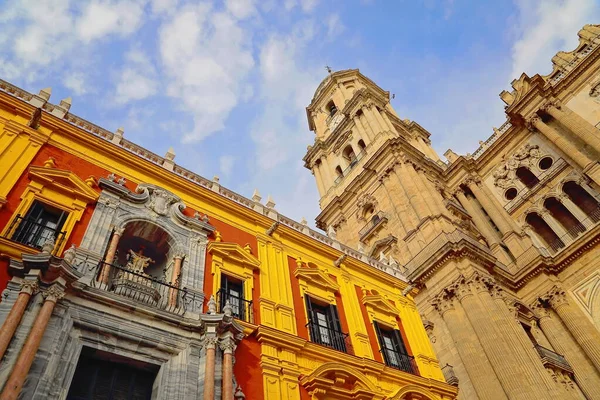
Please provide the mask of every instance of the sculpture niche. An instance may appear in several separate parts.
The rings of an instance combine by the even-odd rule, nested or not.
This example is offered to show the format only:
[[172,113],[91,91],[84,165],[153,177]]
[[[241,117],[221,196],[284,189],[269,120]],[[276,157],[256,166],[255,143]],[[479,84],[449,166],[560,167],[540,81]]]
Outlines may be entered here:
[[125,268],[119,270],[113,283],[115,293],[121,295],[128,297],[140,302],[154,306],[156,306],[160,300],[161,296],[154,278],[149,275],[144,271],[150,264],[156,261],[143,255],[144,247],[141,245],[137,253],[130,248],[127,255],[127,262]]

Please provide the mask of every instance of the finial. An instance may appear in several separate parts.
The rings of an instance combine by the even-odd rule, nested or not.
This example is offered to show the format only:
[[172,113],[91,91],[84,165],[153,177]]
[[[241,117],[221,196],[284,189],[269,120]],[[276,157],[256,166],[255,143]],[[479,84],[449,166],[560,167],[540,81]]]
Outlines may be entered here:
[[268,195],[266,204],[264,205],[268,208],[274,208],[276,204],[272,198],[271,195]]
[[73,262],[76,256],[76,249],[74,244],[72,244],[70,248],[64,251],[63,256],[63,258],[66,262],[71,263]]
[[233,308],[230,303],[229,299],[227,299],[225,305],[222,310],[224,315],[227,316],[231,317],[233,314]]
[[214,231],[215,233],[215,242],[222,242],[222,236],[220,231],[216,230]]
[[252,196],[252,200],[255,202],[259,202],[263,199],[262,198],[259,193],[258,189],[255,189]]
[[44,100],[49,101],[52,91],[51,87],[49,87],[42,89],[39,93],[39,97],[43,98]]
[[174,159],[176,155],[174,151],[173,147],[170,147],[165,155],[165,157],[164,158],[168,160],[174,160]]
[[116,179],[116,175],[114,173],[110,173],[107,177],[108,180],[112,182],[114,182]]
[[300,268],[301,268],[304,263],[300,256],[298,256],[296,260],[297,267]]
[[331,66],[330,68],[327,64],[325,67],[328,73],[331,74],[332,72]]
[[211,295],[209,300],[207,304],[208,312],[208,314],[215,314],[216,312],[216,302],[214,298],[214,295]]
[[60,101],[59,106],[61,107],[67,111],[69,111],[70,108],[72,104],[72,98],[70,97],[68,97]]
[[244,245],[244,250],[250,254],[252,254],[252,250],[250,244],[248,243],[246,243],[245,247]]
[[302,217],[301,221],[300,222],[301,224],[305,226],[307,225],[307,221],[305,217]]
[[44,167],[47,168],[55,168],[56,166],[55,160],[53,157],[49,157],[44,163]]
[[220,176],[215,175],[213,178],[213,182],[215,183],[219,183],[220,178],[218,177]]
[[123,177],[121,177],[117,182],[119,185],[124,186],[126,183],[126,179]]
[[42,248],[42,253],[45,254],[51,254],[54,249],[55,245],[55,240],[51,238],[49,238],[43,243]]

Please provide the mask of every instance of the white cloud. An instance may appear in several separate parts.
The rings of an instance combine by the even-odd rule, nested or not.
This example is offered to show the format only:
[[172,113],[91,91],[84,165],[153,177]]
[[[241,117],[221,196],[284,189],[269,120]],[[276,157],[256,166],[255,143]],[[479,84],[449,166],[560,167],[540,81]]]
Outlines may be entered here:
[[178,0],[152,0],[151,4],[152,8],[152,12],[155,14],[162,14],[169,13],[176,9],[178,4]]
[[284,3],[284,8],[288,11],[292,10],[294,8],[299,5],[302,10],[307,13],[308,13],[314,10],[318,4],[319,0],[285,0]]
[[255,5],[253,0],[226,0],[225,3],[227,10],[235,17],[239,19],[243,19],[248,17],[256,13]]
[[229,177],[233,169],[235,161],[235,157],[231,155],[224,155],[219,158],[219,165],[220,173],[225,177]]
[[64,86],[69,89],[73,91],[75,95],[81,95],[85,94],[89,92],[89,88],[87,87],[84,74],[80,72],[75,72],[65,76],[62,81]]
[[600,9],[596,0],[547,0],[543,1],[531,0],[517,0],[516,4],[519,12],[518,23],[515,29],[519,38],[513,45],[512,54],[512,68],[510,80],[517,78],[524,72],[531,76],[537,73],[544,74],[551,72],[552,65],[550,60],[559,50],[570,51],[578,44],[577,32],[584,24],[596,21],[600,18]]
[[335,38],[345,30],[345,27],[340,18],[339,14],[334,13],[329,16],[326,21],[327,31],[327,37],[330,41]]
[[198,6],[188,6],[179,11],[162,26],[160,34],[160,53],[165,70],[169,78],[168,95],[180,100],[183,108],[193,114],[195,128],[183,136],[185,142],[198,141],[222,129],[229,114],[238,102],[246,76],[254,65],[250,44],[246,34],[230,15],[214,11],[206,3]]
[[141,1],[104,1],[96,0],[87,4],[83,11],[82,15],[77,24],[77,32],[80,39],[86,42],[116,33],[124,35],[130,34],[139,28],[142,21],[143,13],[145,2]]
[[119,74],[119,78],[116,87],[115,100],[117,104],[124,104],[134,100],[141,100],[156,94],[158,86],[156,79],[156,71],[150,59],[141,51],[136,49],[126,54],[126,64]]

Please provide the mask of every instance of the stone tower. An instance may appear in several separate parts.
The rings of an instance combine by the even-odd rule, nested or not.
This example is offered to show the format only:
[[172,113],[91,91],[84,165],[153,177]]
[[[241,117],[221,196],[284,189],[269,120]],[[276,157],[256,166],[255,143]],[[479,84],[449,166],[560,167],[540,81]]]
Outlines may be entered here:
[[347,245],[360,249],[370,256],[404,264],[420,251],[423,245],[441,232],[454,231],[453,220],[440,192],[440,177],[445,167],[431,146],[429,132],[413,121],[401,120],[391,106],[389,93],[383,90],[357,70],[346,70],[330,74],[319,86],[307,111],[309,126],[316,134],[314,146],[309,146],[304,165],[314,173],[320,195],[321,212],[317,219],[317,225]]
[[513,90],[500,93],[508,120],[471,155],[458,155],[448,149],[446,163],[441,161],[430,146],[429,133],[415,122],[400,119],[389,104],[389,95],[357,70],[338,71],[324,78],[306,111],[310,129],[315,132],[315,141],[304,156],[305,166],[314,173],[321,198],[317,225],[339,241],[402,271],[414,288],[403,293],[414,298],[441,365],[452,365],[460,382],[461,399],[600,399],[600,180],[600,25],[585,25],[579,32],[579,44],[572,52],[560,52],[552,59],[553,71],[545,76],[523,74],[511,83]]

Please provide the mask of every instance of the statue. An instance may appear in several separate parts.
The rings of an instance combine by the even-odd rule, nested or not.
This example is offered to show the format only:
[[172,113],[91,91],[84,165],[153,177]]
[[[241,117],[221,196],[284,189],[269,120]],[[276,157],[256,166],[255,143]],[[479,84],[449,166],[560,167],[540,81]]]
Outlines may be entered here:
[[130,249],[129,253],[131,256],[127,264],[127,266],[130,270],[134,272],[143,274],[145,270],[149,265],[151,263],[155,263],[155,261],[149,257],[143,256],[143,247],[141,247],[137,253]]

